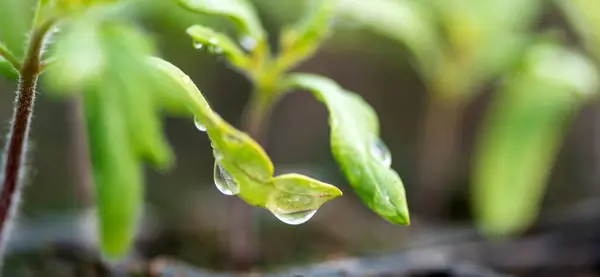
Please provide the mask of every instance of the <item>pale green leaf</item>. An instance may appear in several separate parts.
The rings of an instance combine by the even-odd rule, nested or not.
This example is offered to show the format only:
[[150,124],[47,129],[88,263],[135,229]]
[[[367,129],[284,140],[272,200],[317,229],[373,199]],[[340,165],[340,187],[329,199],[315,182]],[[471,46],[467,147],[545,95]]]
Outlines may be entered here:
[[237,44],[233,42],[230,38],[223,34],[216,32],[209,28],[197,25],[195,25],[187,29],[187,33],[193,38],[195,44],[195,48],[201,50],[205,49],[211,53],[223,55],[231,64],[241,69],[248,70],[251,62],[245,52],[239,48]]
[[548,176],[565,135],[567,126],[575,113],[598,88],[598,71],[581,55],[553,45],[537,45],[529,49],[523,68],[511,77],[493,100],[492,106],[484,120],[478,140],[474,161],[473,190],[473,209],[478,223],[485,232],[492,235],[506,235],[521,231],[528,227],[537,215],[543,196]]
[[408,225],[410,221],[403,183],[397,173],[390,168],[391,158],[389,151],[379,137],[379,125],[376,113],[359,95],[346,91],[333,81],[323,77],[307,74],[292,74],[286,82],[287,86],[305,89],[310,91],[321,101],[326,105],[329,111],[329,121],[331,129],[331,147],[333,155],[352,187],[364,203],[375,212],[392,223]]
[[[341,195],[341,191],[333,186],[296,174],[273,177],[274,168],[272,162],[261,146],[245,133],[236,129],[225,121],[211,109],[199,90],[186,74],[171,64],[158,58],[151,58],[148,63],[164,73],[164,78],[169,78],[172,83],[172,92],[195,116],[197,121],[206,131],[211,141],[215,158],[217,173],[225,175],[224,179],[229,180],[229,187],[234,187],[238,196],[250,205],[267,208],[273,211],[288,210],[315,210],[327,201]],[[277,199],[282,201],[268,202],[271,199]]]
[[278,59],[278,65],[281,71],[285,71],[305,59],[311,56],[318,48],[323,40],[327,37],[330,32],[339,2],[338,0],[312,0],[310,6],[306,9],[307,16],[295,26],[291,26],[284,29],[280,43],[281,47]]
[[264,41],[266,35],[257,15],[256,10],[250,2],[246,0],[178,0],[182,6],[192,11],[205,14],[211,14],[224,16],[233,21],[240,30],[243,36],[249,36],[258,41]]

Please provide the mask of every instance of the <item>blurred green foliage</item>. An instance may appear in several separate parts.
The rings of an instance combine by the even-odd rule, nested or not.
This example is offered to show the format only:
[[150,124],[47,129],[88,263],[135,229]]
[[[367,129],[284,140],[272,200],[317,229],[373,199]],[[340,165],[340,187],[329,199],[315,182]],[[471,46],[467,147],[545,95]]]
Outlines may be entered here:
[[[333,186],[296,173],[273,177],[273,164],[260,145],[248,135],[232,126],[213,111],[193,82],[175,66],[157,57],[153,40],[132,21],[142,12],[175,11],[176,2],[190,12],[186,16],[162,14],[180,27],[195,24],[198,18],[224,18],[235,27],[233,39],[228,28],[218,24],[207,26],[206,22],[187,28],[196,49],[222,56],[253,83],[254,89],[249,105],[250,117],[256,114],[264,116],[291,87],[311,91],[329,110],[332,152],[342,171],[364,204],[392,223],[409,224],[409,218],[403,184],[396,172],[390,168],[389,152],[379,137],[378,119],[372,108],[365,101],[326,78],[307,74],[287,74],[290,70],[312,56],[336,28],[348,23],[361,26],[401,43],[409,50],[415,67],[426,85],[430,97],[450,102],[467,103],[485,86],[499,83],[478,135],[472,169],[473,209],[478,223],[487,234],[504,235],[524,230],[536,218],[549,173],[565,135],[565,130],[575,113],[586,103],[593,100],[598,88],[598,62],[600,58],[600,4],[594,0],[555,1],[583,40],[586,52],[575,49],[556,39],[543,40],[532,30],[542,9],[542,1],[504,0],[371,0],[320,0],[302,1],[307,11],[298,21],[283,28],[274,47],[253,3],[247,0],[185,0],[161,1],[43,0],[36,3],[32,1],[1,1],[0,6],[0,74],[14,80],[19,70],[11,59],[22,61],[28,32],[41,22],[57,20],[44,59],[44,84],[56,95],[82,94],[94,173],[102,251],[113,258],[127,253],[135,234],[143,200],[143,164],[148,161],[160,169],[167,169],[173,161],[171,150],[163,135],[160,115],[166,113],[194,117],[198,128],[207,132],[214,148],[216,185],[226,194],[236,194],[249,204],[266,208],[285,222],[294,224],[305,221],[325,202],[342,194]],[[282,14],[293,14],[288,10],[279,12],[283,2],[266,4],[256,1]]]

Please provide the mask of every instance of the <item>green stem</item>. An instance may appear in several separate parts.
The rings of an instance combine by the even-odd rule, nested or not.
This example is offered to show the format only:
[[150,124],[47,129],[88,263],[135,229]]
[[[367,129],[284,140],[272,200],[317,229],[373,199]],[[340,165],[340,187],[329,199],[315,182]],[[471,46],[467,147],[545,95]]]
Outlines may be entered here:
[[14,111],[9,136],[5,147],[2,176],[2,186],[0,194],[0,251],[2,253],[6,245],[8,234],[7,226],[13,221],[13,215],[17,209],[16,204],[18,203],[17,199],[22,188],[21,179],[22,179],[26,149],[29,134],[30,124],[34,106],[37,82],[40,69],[40,59],[46,33],[53,25],[53,21],[49,21],[33,31],[28,46],[24,63],[20,69],[19,83],[15,101],[16,105]]

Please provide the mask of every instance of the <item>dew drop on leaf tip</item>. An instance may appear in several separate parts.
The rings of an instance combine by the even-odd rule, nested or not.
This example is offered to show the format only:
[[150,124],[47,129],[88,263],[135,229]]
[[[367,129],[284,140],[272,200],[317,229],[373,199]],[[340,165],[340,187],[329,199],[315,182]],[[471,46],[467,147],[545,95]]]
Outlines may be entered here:
[[274,216],[284,223],[291,225],[298,225],[306,222],[314,216],[314,214],[318,211],[315,209],[313,210],[308,210],[296,212],[288,213],[282,213],[272,212]]
[[202,49],[204,45],[201,43],[194,43],[194,48],[197,49]]
[[198,130],[202,132],[206,132],[207,131],[206,127],[203,123],[199,121],[197,117],[194,117],[194,122],[195,126]]
[[220,192],[226,195],[235,195],[239,193],[240,189],[238,184],[228,172],[224,169],[222,167],[218,162],[215,162],[214,167],[214,181],[215,185]]
[[369,150],[371,155],[380,162],[387,167],[391,167],[392,159],[391,154],[388,148],[385,144],[381,139],[377,139],[370,145]]

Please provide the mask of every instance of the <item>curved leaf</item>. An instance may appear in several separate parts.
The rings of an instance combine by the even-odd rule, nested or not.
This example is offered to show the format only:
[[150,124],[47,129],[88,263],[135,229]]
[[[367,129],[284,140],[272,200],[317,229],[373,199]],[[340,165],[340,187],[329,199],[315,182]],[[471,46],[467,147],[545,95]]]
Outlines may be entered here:
[[308,74],[292,74],[286,81],[287,87],[295,87],[309,90],[321,101],[326,105],[329,111],[329,121],[331,128],[331,146],[334,157],[357,194],[368,207],[392,223],[408,225],[410,221],[403,184],[397,173],[390,168],[391,162],[391,157],[386,145],[379,139],[379,125],[377,116],[373,109],[358,95],[346,91],[336,83],[326,78]]
[[598,91],[598,72],[583,56],[558,46],[550,45],[538,45],[529,49],[525,64],[521,71],[510,79],[495,98],[492,106],[485,119],[478,141],[474,160],[473,191],[473,207],[478,223],[485,232],[492,235],[505,235],[522,231],[536,218],[547,179],[560,146],[565,136],[567,124],[571,121],[573,115],[592,94]]
[[264,41],[266,34],[258,18],[258,16],[254,8],[250,2],[246,0],[178,0],[182,6],[192,11],[205,14],[211,14],[224,16],[232,20],[241,31],[244,36],[249,36],[258,41]]
[[[225,121],[211,109],[199,90],[186,74],[171,64],[159,58],[150,58],[149,65],[163,72],[165,79],[169,79],[173,88],[170,92],[181,101],[181,105],[186,105],[196,118],[196,124],[206,131],[211,141],[216,163],[216,174],[224,175],[222,182],[228,182],[228,194],[236,194],[248,204],[269,209],[277,215],[278,207],[282,210],[296,209],[301,210],[315,210],[328,200],[332,199],[343,194],[336,187],[301,175],[284,175],[273,178],[274,167],[270,159],[261,146],[245,133],[238,130]],[[284,201],[269,201],[274,198]]]

